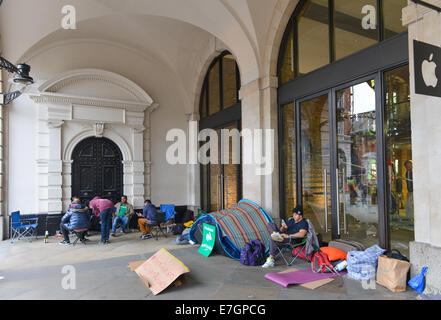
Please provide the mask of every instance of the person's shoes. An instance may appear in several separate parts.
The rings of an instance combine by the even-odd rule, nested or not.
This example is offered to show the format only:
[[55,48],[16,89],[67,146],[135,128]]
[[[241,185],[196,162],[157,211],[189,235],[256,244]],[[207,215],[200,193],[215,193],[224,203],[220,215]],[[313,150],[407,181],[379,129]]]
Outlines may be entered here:
[[111,233],[112,238],[113,237],[116,237],[116,234],[115,233]]
[[65,240],[62,241],[58,243],[61,245],[70,245],[70,242]]
[[270,268],[274,267],[275,262],[273,258],[269,257],[268,257],[264,265],[262,265],[262,268]]
[[123,229],[120,229],[119,233],[125,233]]
[[142,234],[141,239],[145,240],[143,239],[148,239],[152,237],[152,235],[148,234],[144,235],[143,236]]
[[110,244],[110,241],[109,240],[105,240],[104,243],[105,244]]

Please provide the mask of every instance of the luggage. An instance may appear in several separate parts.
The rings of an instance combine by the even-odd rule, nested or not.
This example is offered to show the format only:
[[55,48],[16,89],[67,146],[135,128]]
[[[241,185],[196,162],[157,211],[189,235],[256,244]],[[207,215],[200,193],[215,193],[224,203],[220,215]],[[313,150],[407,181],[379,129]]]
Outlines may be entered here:
[[348,252],[347,259],[347,266],[348,276],[356,280],[375,280],[376,276],[376,272],[378,261],[378,257],[382,255],[386,250],[382,249],[377,244],[363,251],[352,251]]
[[377,283],[381,285],[386,287],[393,292],[401,292],[406,291],[407,278],[407,274],[410,268],[410,263],[406,261],[392,258],[383,255],[378,258],[377,279]]
[[262,243],[258,240],[252,240],[251,242],[247,243],[243,249],[242,250],[240,256],[240,262],[245,265],[250,266],[258,266],[263,264],[265,259],[264,257],[265,249]]
[[365,247],[361,244],[355,241],[350,240],[336,239],[331,241],[330,241],[328,245],[329,247],[333,247],[341,250],[347,253],[347,252],[354,251],[364,251]]

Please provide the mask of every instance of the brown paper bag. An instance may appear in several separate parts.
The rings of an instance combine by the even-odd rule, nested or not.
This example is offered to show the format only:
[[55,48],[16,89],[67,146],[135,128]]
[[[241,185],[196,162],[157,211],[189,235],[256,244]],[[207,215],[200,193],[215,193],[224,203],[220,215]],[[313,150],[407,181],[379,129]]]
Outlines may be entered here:
[[407,281],[407,274],[409,270],[410,266],[410,262],[389,258],[385,256],[380,256],[378,260],[377,277],[377,283],[381,285],[386,287],[393,292],[401,292],[406,291]]

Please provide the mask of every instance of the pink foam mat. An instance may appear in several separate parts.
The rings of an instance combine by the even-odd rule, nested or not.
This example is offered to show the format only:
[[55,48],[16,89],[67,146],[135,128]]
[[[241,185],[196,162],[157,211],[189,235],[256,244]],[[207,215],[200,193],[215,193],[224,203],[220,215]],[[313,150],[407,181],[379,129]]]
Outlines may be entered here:
[[325,279],[332,278],[343,275],[347,273],[347,271],[343,271],[338,274],[330,273],[315,273],[310,269],[301,270],[285,273],[266,273],[265,278],[274,282],[284,287],[288,287],[290,285],[299,284],[303,284],[320,280]]

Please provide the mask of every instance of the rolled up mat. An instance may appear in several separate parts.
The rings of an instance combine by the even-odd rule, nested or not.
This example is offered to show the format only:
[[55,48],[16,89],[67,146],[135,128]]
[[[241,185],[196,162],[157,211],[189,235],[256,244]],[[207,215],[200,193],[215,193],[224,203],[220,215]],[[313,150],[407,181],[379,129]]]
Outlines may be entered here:
[[287,273],[266,273],[265,278],[274,282],[284,287],[288,287],[289,285],[298,284],[303,284],[320,280],[325,279],[332,278],[343,275],[347,273],[347,271],[343,271],[338,274],[330,273],[315,273],[310,269],[301,270]]

